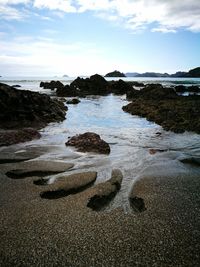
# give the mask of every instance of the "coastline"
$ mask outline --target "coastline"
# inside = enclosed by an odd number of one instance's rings
[[[1,235],[0,246],[0,266],[67,266],[71,267],[94,266],[126,266],[198,266],[199,260],[199,224],[200,196],[199,165],[198,160],[193,160],[192,156],[198,159],[199,143],[199,136],[189,132],[181,135],[170,132],[166,132],[159,126],[145,120],[122,111],[121,107],[127,101],[120,96],[109,95],[104,97],[82,98],[80,103],[75,107],[69,107],[66,120],[60,123],[50,125],[41,132],[41,139],[9,147],[2,147],[0,178],[0,231]],[[111,152],[109,156],[79,153],[73,150],[67,149],[64,144],[69,136],[91,128],[107,140],[111,147]],[[55,173],[54,167],[59,172],[65,171],[64,174],[72,174],[71,181],[75,172],[93,171],[98,173],[97,180],[93,186],[93,180],[84,180],[80,191],[65,191],[61,198],[48,199],[42,198],[43,193],[56,188],[61,189],[55,184],[49,185],[40,177],[50,178],[51,182],[56,180],[60,175],[47,176],[50,170]],[[116,167],[122,171],[124,178],[122,182],[122,187],[118,186],[116,196],[110,206],[97,212],[88,207],[88,201],[98,193],[98,189],[107,190],[107,186],[99,186],[100,182],[108,183],[108,173]],[[143,198],[145,209],[141,212],[136,211],[130,207],[126,207],[129,202],[129,197]],[[63,169],[63,163],[67,165],[66,161],[70,163],[67,169],[75,165],[72,170]],[[109,189],[112,195],[113,183]],[[62,160],[62,166],[56,163]],[[8,170],[12,175],[9,179]],[[85,185],[92,186],[85,189]],[[46,164],[45,161],[53,161]]]

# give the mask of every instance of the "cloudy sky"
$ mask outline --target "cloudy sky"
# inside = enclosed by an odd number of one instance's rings
[[[61,75],[66,74],[71,76],[82,75],[88,75],[96,73],[104,74],[115,69],[125,72],[142,72],[151,71],[172,73],[179,70],[186,71],[200,65],[200,0],[0,0],[0,75],[5,76],[48,75]]]

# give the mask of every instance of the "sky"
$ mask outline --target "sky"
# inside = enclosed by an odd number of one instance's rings
[[[200,66],[200,0],[0,0],[0,76],[37,76],[66,75],[71,76],[99,74],[104,75],[109,72],[116,70],[123,72],[148,72],[148,71],[173,73],[177,71],[185,71]]]

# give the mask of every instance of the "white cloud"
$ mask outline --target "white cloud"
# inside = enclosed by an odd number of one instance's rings
[[[31,37],[23,36],[12,39],[11,41],[0,41],[0,63],[1,61],[0,70],[1,75],[23,75],[62,75],[66,73],[71,76],[79,74],[80,75],[84,74],[88,75],[93,74],[94,70],[103,74],[111,69],[114,69],[116,62],[112,62],[108,58],[103,56],[102,51],[95,46],[95,44],[89,43],[65,43],[61,44],[56,42],[52,39],[48,38],[39,37],[35,39]]]
[[[142,30],[149,27],[152,31],[169,32],[174,32],[180,29],[184,29],[195,32],[200,32],[200,0],[122,0],[0,0],[0,13],[2,18],[7,19],[22,19],[24,16],[24,11],[18,8],[16,4],[26,4],[29,9],[32,7],[40,9],[48,9],[55,13],[55,12],[76,13],[91,11],[97,16],[112,22],[118,22],[118,24],[134,31]],[[64,13],[58,13],[62,15]]]
[[[33,5],[37,8],[47,8],[51,10],[58,10],[70,13],[72,12],[72,13],[77,11],[76,7],[75,7],[72,5],[72,1],[68,0],[67,1],[65,0],[35,0]]]

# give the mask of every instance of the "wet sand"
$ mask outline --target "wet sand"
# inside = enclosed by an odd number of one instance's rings
[[[188,164],[183,165],[182,171],[176,171],[176,164],[169,166],[165,163],[150,167],[144,171],[133,187],[133,193],[145,201],[146,211],[139,213],[130,210],[127,214],[122,208],[109,211],[95,212],[86,206],[91,193],[91,189],[59,199],[50,200],[41,198],[40,193],[44,191],[46,187],[33,184],[39,177],[30,177],[23,179],[11,179],[3,174],[7,171],[14,168],[14,164],[1,164],[0,173],[0,266],[68,266],[72,267],[81,266],[166,266],[199,266],[200,236],[200,182],[199,167],[192,167]]]

